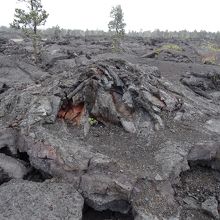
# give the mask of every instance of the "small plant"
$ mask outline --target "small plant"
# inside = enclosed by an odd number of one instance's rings
[[[93,126],[98,124],[98,121],[94,118],[93,117],[89,117],[88,121],[89,121],[90,126]]]
[[[202,45],[203,50],[204,49],[208,49],[209,51],[216,52],[220,52],[220,48],[219,45],[209,42],[207,43]]]
[[[160,53],[163,51],[171,50],[172,51],[183,51],[183,49],[179,46],[175,44],[166,44],[161,47],[156,49],[155,52],[159,54]]]
[[[62,31],[60,27],[57,25],[54,27],[52,28],[54,29],[52,38],[53,40],[57,40],[57,41],[61,39],[61,35]]]
[[[116,52],[120,52],[120,39],[115,36],[113,36],[112,39],[112,51],[118,53]]]
[[[212,55],[209,55],[202,58],[202,62],[203,64],[212,65],[216,65],[217,58],[216,57],[213,53]]]
[[[167,50],[181,51],[183,50],[181,47],[175,44],[165,44],[167,45],[163,45],[162,48],[162,49]]]

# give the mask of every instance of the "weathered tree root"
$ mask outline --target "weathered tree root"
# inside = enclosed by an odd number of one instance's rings
[[[125,130],[132,133],[137,133],[141,128],[141,123],[138,119],[140,114],[144,114],[148,118],[151,129],[158,129],[163,128],[163,121],[160,115],[161,111],[175,111],[180,98],[177,94],[165,91],[160,87],[162,79],[157,68],[146,66],[142,70],[135,68],[132,64],[119,60],[106,60],[108,61],[99,62],[92,65],[84,66],[79,69],[80,73],[75,80],[77,83],[70,88],[65,92],[67,95],[63,105],[59,113],[59,117],[72,120],[73,118],[79,124],[80,120],[82,125],[87,119],[83,120],[83,115],[86,119],[91,116],[102,122],[110,122],[116,124],[121,124]],[[65,117],[63,114],[63,109],[67,109],[70,104],[74,106],[71,113],[66,112]],[[74,116],[77,107],[83,103],[85,105],[78,114],[78,116]]]
[[[176,112],[182,107],[178,108],[181,98],[175,88],[167,90],[165,86],[166,82],[161,76],[157,68],[143,65],[139,68],[123,60],[118,59],[114,60],[110,59],[108,60],[100,61],[90,65],[85,65],[77,66],[71,75],[65,73],[53,78],[44,81],[42,85],[35,85],[29,86],[25,89],[21,88],[21,93],[18,94],[15,89],[6,90],[2,96],[1,113],[6,119],[8,124],[20,126],[28,132],[36,123],[55,123],[57,116],[84,126],[85,134],[89,132],[89,118],[92,118],[103,123],[121,124],[125,130],[131,133],[140,133],[148,135],[150,131],[157,130],[164,127],[164,123],[161,116],[163,112]]]

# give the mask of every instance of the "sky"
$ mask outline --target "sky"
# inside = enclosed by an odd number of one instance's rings
[[[62,28],[70,29],[93,30],[108,30],[108,23],[110,19],[109,15],[112,7],[116,5],[120,4],[124,13],[124,18],[126,25],[126,31],[141,31],[150,30],[152,31],[156,29],[173,31],[185,30],[192,31],[196,30],[198,31],[203,30],[215,32],[220,30],[220,0],[79,0],[42,0],[43,7],[50,13],[49,17],[45,26],[46,28],[58,25]],[[7,26],[13,19],[14,9],[20,5],[16,0],[0,0],[0,26]]]

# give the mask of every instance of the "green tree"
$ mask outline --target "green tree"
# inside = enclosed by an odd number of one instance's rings
[[[20,29],[24,32],[26,36],[32,40],[33,44],[34,53],[35,61],[39,60],[38,59],[38,40],[40,37],[38,33],[38,27],[44,25],[49,15],[43,8],[42,3],[41,5],[41,0],[17,0],[18,2],[22,2],[26,4],[26,10],[18,8],[15,9],[14,19],[11,25],[11,27],[16,29]]]
[[[110,17],[113,19],[109,22],[108,27],[110,32],[111,31],[115,32],[117,36],[121,37],[124,36],[125,32],[125,29],[124,29],[126,25],[124,22],[124,15],[122,9],[120,5],[116,5],[118,6],[112,7],[110,14]]]
[[[60,40],[61,38],[62,31],[60,27],[57,25],[54,27],[53,26],[54,31],[53,36],[52,35],[53,40]]]
[[[124,15],[122,9],[120,5],[116,5],[118,6],[112,7],[110,14],[110,16],[112,19],[109,23],[108,25],[109,31],[114,33],[114,35],[112,37],[112,48],[114,52],[119,51],[120,51],[120,42],[123,37],[124,37],[125,33],[125,29],[124,29],[126,25],[124,22]]]

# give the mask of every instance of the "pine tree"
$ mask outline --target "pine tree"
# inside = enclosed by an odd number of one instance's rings
[[[45,24],[46,21],[49,15],[43,8],[42,3],[41,5],[41,0],[17,0],[20,2],[26,3],[26,10],[18,8],[15,9],[14,19],[11,25],[12,28],[19,29],[23,30],[23,31],[27,37],[31,39],[33,43],[34,54],[35,60],[36,62],[38,59],[38,40],[40,37],[38,34],[38,27]]]
[[[113,51],[120,51],[120,42],[123,37],[124,37],[125,33],[125,29],[124,29],[126,25],[124,22],[124,17],[121,6],[120,5],[116,5],[118,6],[112,8],[110,13],[110,17],[113,19],[108,23],[109,31],[114,33],[112,41],[112,45]]]
[[[119,37],[123,37],[125,33],[125,29],[124,29],[126,25],[124,22],[124,17],[123,19],[124,15],[122,9],[120,5],[116,5],[118,6],[112,8],[110,13],[110,17],[113,19],[109,22],[108,27],[109,27],[109,31],[111,31],[115,32],[115,34]]]

